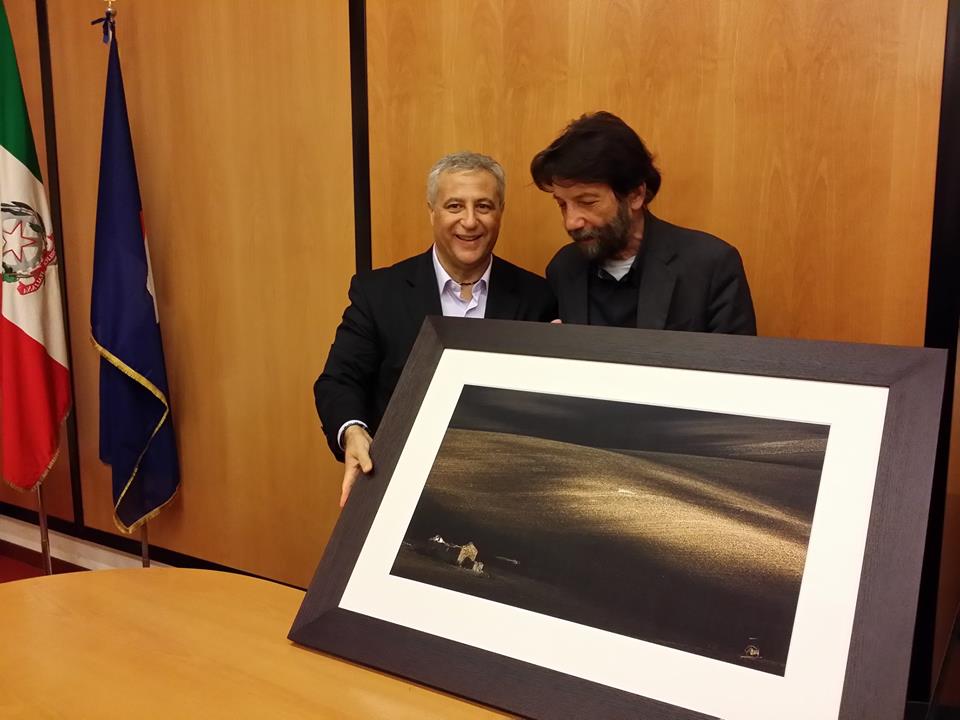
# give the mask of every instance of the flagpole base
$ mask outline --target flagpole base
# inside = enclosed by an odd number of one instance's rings
[[[149,549],[147,523],[145,521],[141,527],[141,553],[142,567],[149,569],[150,565]]]
[[[41,540],[41,550],[43,565],[43,570],[46,575],[52,575],[52,561],[50,549],[47,516],[43,494],[43,484],[39,483],[36,487],[39,523]]]

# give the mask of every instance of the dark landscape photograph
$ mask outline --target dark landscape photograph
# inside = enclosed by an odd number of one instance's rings
[[[393,575],[769,673],[784,675],[829,431],[829,426],[718,413],[465,385],[392,568]]]

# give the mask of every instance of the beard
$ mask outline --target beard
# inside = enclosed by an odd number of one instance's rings
[[[625,249],[629,243],[632,218],[627,201],[623,200],[618,203],[618,209],[616,215],[604,225],[592,228],[586,228],[569,231],[569,234],[583,254],[591,261],[600,262],[613,258]]]

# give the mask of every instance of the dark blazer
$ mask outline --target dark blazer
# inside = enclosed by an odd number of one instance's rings
[[[349,305],[338,328],[324,369],[314,386],[316,407],[329,445],[335,456],[342,461],[343,453],[337,442],[337,433],[344,422],[356,419],[367,423],[372,434],[376,431],[424,319],[427,315],[443,315],[431,250],[388,267],[359,274],[352,279],[349,291]],[[556,303],[544,279],[494,256],[489,280],[485,317],[493,319],[548,321],[556,318]]]
[[[709,234],[676,226],[659,219],[648,212],[645,218],[642,265],[636,328],[756,335],[756,323],[753,305],[741,258],[736,248]],[[546,277],[559,303],[559,316],[564,323],[588,324],[588,275],[593,267],[574,243],[561,247],[547,267]]]

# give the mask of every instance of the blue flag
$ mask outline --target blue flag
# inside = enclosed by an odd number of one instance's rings
[[[100,355],[100,459],[111,466],[115,518],[121,529],[130,533],[153,516],[175,496],[179,483],[179,471],[162,344],[131,137],[115,33],[111,31],[105,102],[97,211],[91,313],[92,340]]]

